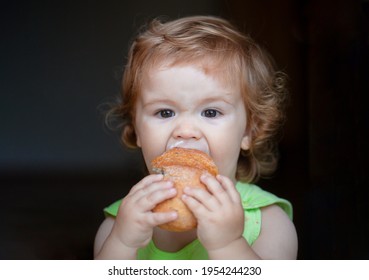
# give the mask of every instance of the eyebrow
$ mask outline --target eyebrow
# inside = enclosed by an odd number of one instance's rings
[[[224,96],[228,96],[232,95],[231,93],[227,93],[225,94],[220,95],[222,96],[211,97],[207,98],[202,101],[204,103],[221,102],[228,103],[226,104],[233,105],[233,104],[228,98],[224,98]]]
[[[238,99],[234,97],[235,93],[231,91],[214,91],[215,94],[212,95],[200,100],[201,105],[202,104],[206,104],[210,103],[223,102],[231,106],[234,106],[233,98]],[[172,101],[169,96],[168,98],[158,97],[149,96],[146,98],[141,98],[142,103],[144,108],[153,105],[160,104],[164,104],[169,106],[173,106],[178,102],[176,101]],[[144,100],[146,99],[147,101]]]
[[[168,99],[158,98],[154,98],[154,99],[147,101],[149,102],[142,101],[143,106],[145,107],[157,104],[157,103],[172,104],[176,103]]]

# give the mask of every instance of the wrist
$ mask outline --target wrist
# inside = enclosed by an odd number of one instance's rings
[[[114,243],[127,250],[132,251],[136,251],[140,248],[145,246],[140,242],[137,242],[133,237],[132,239],[132,234],[128,233],[125,233],[125,234],[113,228],[113,229],[110,235],[111,239],[114,240]]]

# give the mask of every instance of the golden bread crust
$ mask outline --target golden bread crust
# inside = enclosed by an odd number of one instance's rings
[[[218,169],[211,157],[205,153],[201,151],[193,149],[188,149],[180,148],[176,147],[176,148],[171,149],[161,155],[153,160],[152,163],[153,168],[161,168],[165,166],[170,166],[174,165],[185,166],[201,169],[206,171],[214,176],[218,175]]]
[[[160,228],[171,231],[181,232],[190,230],[197,227],[197,221],[192,212],[188,208],[182,200],[183,190],[186,186],[206,189],[205,185],[201,183],[200,178],[203,173],[208,173],[214,176],[218,175],[218,170],[214,162],[207,154],[197,150],[178,148],[173,148],[152,161],[153,171],[164,174],[164,179],[173,181],[177,191],[176,196],[157,205],[153,210],[153,212],[158,212],[177,211],[179,217],[174,221],[161,225]]]

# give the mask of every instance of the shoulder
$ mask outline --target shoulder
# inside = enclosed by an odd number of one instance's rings
[[[103,209],[104,213],[106,217],[112,216],[113,217],[117,216],[118,211],[120,206],[122,202],[122,199],[116,201]]]
[[[255,242],[252,247],[263,259],[296,259],[297,255],[298,243],[296,230],[293,223],[286,213],[277,205],[274,204],[269,206],[264,207],[261,209],[262,217],[261,230],[259,238]]]
[[[242,204],[245,210],[261,208],[264,208],[271,205],[278,205],[286,213],[288,217],[292,220],[293,212],[292,205],[288,200],[281,198],[269,192],[264,190],[257,186],[249,183],[237,182],[236,187],[241,196]]]

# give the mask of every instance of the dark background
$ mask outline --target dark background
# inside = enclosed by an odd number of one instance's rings
[[[294,204],[295,215],[294,220],[299,236],[299,259],[369,259],[369,216],[368,141],[369,47],[368,0],[363,0],[247,1],[216,0],[164,1],[135,0],[131,1],[8,1],[0,7],[1,34],[0,61],[0,259],[91,259],[94,235],[103,219],[102,208],[124,195],[141,176],[143,166],[138,152],[127,151],[120,144],[118,134],[104,128],[103,104],[112,100],[119,90],[121,70],[130,40],[137,28],[147,19],[162,15],[172,18],[189,15],[206,14],[222,16],[231,20],[269,50],[280,68],[288,74],[291,99],[282,145],[280,167],[274,178],[258,183],[264,188],[290,200]]]

